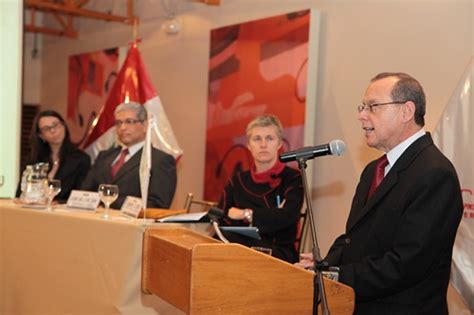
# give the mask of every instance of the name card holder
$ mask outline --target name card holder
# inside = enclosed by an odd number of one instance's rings
[[[96,211],[100,201],[100,197],[98,192],[85,191],[77,190],[72,190],[70,195],[67,201],[67,207],[72,208],[76,208]]]
[[[127,217],[138,218],[139,214],[142,209],[142,199],[137,197],[127,196],[121,208],[121,213]]]

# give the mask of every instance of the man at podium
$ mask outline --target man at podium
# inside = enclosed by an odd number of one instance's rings
[[[272,115],[263,115],[257,117],[249,123],[246,130],[247,138],[247,146],[253,156],[253,164],[250,171],[239,172],[232,177],[225,188],[218,206],[225,211],[225,224],[232,225],[253,226],[258,227],[261,239],[259,240],[232,233],[226,233],[226,237],[232,242],[236,242],[248,246],[255,246],[267,248],[273,256],[292,263],[298,261],[298,254],[294,245],[303,199],[303,192],[301,176],[299,171],[286,166],[278,160],[278,151],[282,145],[282,126],[278,118]]]
[[[363,171],[353,199],[345,233],[336,239],[325,260],[330,266],[339,266],[339,280],[353,288],[356,295],[355,313],[367,315],[374,314],[448,314],[446,297],[455,235],[463,213],[463,206],[459,181],[453,165],[435,146],[429,133],[424,130],[425,96],[419,81],[404,73],[382,73],[373,78],[363,97],[363,104],[358,107],[358,115],[368,146],[376,148],[385,153],[382,157],[368,164]]]

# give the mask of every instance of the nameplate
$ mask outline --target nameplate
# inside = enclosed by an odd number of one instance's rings
[[[142,209],[142,199],[137,197],[127,196],[121,208],[121,213],[127,216],[135,218],[138,218],[139,214]]]
[[[72,190],[70,195],[67,201],[67,206],[71,208],[76,208],[92,210],[96,210],[98,206],[100,201],[100,197],[98,192],[85,191],[77,190]]]

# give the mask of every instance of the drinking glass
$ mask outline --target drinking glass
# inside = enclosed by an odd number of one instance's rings
[[[105,210],[103,215],[102,216],[103,219],[110,219],[109,210],[110,204],[114,202],[118,197],[119,193],[119,189],[117,185],[103,184],[101,184],[98,190],[101,201],[103,202],[105,206]]]
[[[49,180],[45,180],[45,186],[44,193],[47,200],[47,206],[46,210],[48,211],[52,211],[52,206],[51,206],[53,198],[61,191],[61,184],[60,180],[54,179],[47,179]]]

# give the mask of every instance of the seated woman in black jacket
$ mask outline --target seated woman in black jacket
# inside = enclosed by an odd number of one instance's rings
[[[300,213],[303,202],[303,193],[302,180],[299,171],[284,165],[278,159],[278,152],[282,145],[282,126],[277,117],[270,115],[262,115],[251,121],[247,127],[247,146],[253,156],[253,165],[249,171],[239,172],[231,178],[222,195],[218,206],[225,210],[227,223],[233,225],[252,225],[259,228],[261,240],[257,240],[245,237],[241,237],[234,233],[225,235],[230,241],[240,243],[247,246],[267,247],[272,250],[272,256],[282,259],[291,263],[298,261],[298,254],[294,245]]]
[[[73,189],[79,189],[80,185],[88,172],[91,163],[90,158],[87,154],[76,148],[70,139],[70,134],[65,122],[61,115],[55,111],[47,110],[39,113],[35,118],[31,135],[31,151],[27,165],[43,162],[49,163],[49,168],[48,179],[59,179],[61,182],[61,190],[55,199],[59,201],[66,201]],[[17,198],[21,193],[19,187],[17,190]]]

